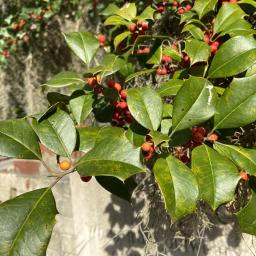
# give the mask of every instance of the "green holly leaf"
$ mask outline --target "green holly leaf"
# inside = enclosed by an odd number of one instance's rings
[[[236,213],[236,216],[238,220],[240,227],[241,232],[246,233],[253,235],[256,235],[256,215],[255,211],[256,199],[256,194],[252,189],[252,194],[249,202],[248,203],[243,209]]]
[[[116,5],[112,3],[110,3],[103,11],[102,10],[100,14],[105,16],[109,16],[115,14],[117,10],[118,12],[119,8],[117,5]]]
[[[199,17],[199,19],[201,19],[207,14],[211,11],[214,10],[215,7],[218,1],[219,0],[196,0],[194,5],[193,10],[196,11]]]
[[[245,76],[248,77],[249,76],[256,75],[256,63],[252,65],[247,71]]]
[[[248,124],[256,120],[256,90],[255,85],[256,79],[256,75],[251,76],[243,78],[234,78],[230,85],[225,91],[221,98],[220,98],[216,107],[216,112],[214,118],[214,129],[229,128],[233,128],[243,126]]]
[[[161,46],[157,48],[154,52],[150,54],[150,58],[147,60],[147,64],[160,64],[162,55],[162,46]]]
[[[127,99],[128,107],[132,115],[138,123],[147,128],[151,130],[157,130],[160,125],[162,117],[162,113],[163,105],[162,100],[158,93],[154,90],[148,87],[143,87],[145,88],[133,88],[128,90],[127,93]]]
[[[169,48],[168,46],[163,49],[163,53],[161,54],[168,56],[177,61],[181,61],[182,59],[182,57],[179,52],[174,49],[172,49],[174,48],[170,46]]]
[[[205,121],[209,119],[214,115],[215,111],[216,93],[212,84],[207,80],[203,78],[197,77],[191,77],[183,83],[184,84],[178,92],[175,99],[173,109],[173,129],[172,134],[177,131],[192,127]]]
[[[202,30],[197,26],[193,24],[187,24],[183,27],[182,32],[182,33],[187,32],[189,32],[195,39],[199,40],[203,40],[204,38],[204,34]]]
[[[78,84],[85,83],[85,81],[80,78],[77,74],[71,71],[63,71],[56,75],[44,84],[42,85],[44,86],[62,88],[60,87],[65,87],[70,86],[74,84]]]
[[[145,138],[148,133],[148,130],[143,127],[136,122],[133,122],[130,126],[126,133],[126,136],[129,141],[134,145],[136,146],[134,147],[139,147],[145,142]]]
[[[215,143],[214,145],[214,149],[220,153],[222,155],[228,158],[241,170],[245,170],[252,175],[256,175],[256,149],[249,149],[241,147],[230,145],[219,143]]]
[[[73,121],[67,113],[59,109],[52,115],[46,119],[45,119],[40,122],[38,122],[34,119],[32,123],[33,127],[39,138],[42,144],[44,144],[47,148],[51,150],[55,153],[62,156],[70,157],[75,147],[76,143],[76,130]]]
[[[132,194],[136,187],[137,187],[137,183],[135,181],[133,177],[128,178],[128,179],[123,182],[118,179],[114,177],[108,176],[96,176],[96,179],[99,184],[105,189],[111,193],[117,196],[122,199],[127,200],[125,201],[131,202],[131,200]]]
[[[138,20],[148,20],[146,19],[154,20],[154,17],[155,9],[150,6],[147,6],[143,12],[138,16],[137,17]]]
[[[131,21],[136,18],[137,12],[136,4],[134,3],[126,3],[123,7],[116,12],[116,14],[129,21]]]
[[[240,178],[239,173],[236,167],[228,158],[224,157],[217,152],[206,145],[201,146],[197,147],[192,151],[192,170],[197,179],[200,193],[200,198],[209,204],[214,210],[218,208],[221,204],[231,201],[234,197],[235,189]]]
[[[0,156],[13,157],[20,159],[41,159],[41,152],[39,146],[38,139],[35,133],[26,119],[14,119],[12,120],[0,121]]]
[[[240,4],[247,4],[251,5],[256,8],[256,2],[253,0],[241,0],[237,3]]]
[[[58,212],[56,208],[54,197],[50,188],[43,188],[26,193],[0,204],[0,254],[4,256],[10,255],[29,256],[33,256],[35,255],[42,256],[46,255],[46,251],[52,232],[55,221],[55,217]]]
[[[79,91],[75,91],[71,96],[69,104],[70,105],[70,109],[75,119],[78,124],[82,124],[84,122],[91,112],[93,108],[94,99],[94,95],[90,93],[91,94],[85,94],[85,92],[81,90]]]
[[[152,137],[152,141],[153,141],[155,147],[163,143],[164,142],[168,142],[170,140],[169,136],[158,131],[150,131],[149,135]]]
[[[209,45],[204,42],[194,39],[190,39],[192,40],[187,40],[185,43],[185,51],[190,58],[191,65],[192,65],[198,62],[207,62],[210,55],[211,54]]]
[[[153,172],[160,190],[165,202],[165,206],[173,221],[175,221],[180,218],[186,215],[190,214],[194,212],[196,208],[196,204],[198,197],[198,188],[196,180],[191,171],[187,166],[173,156],[170,156],[165,159],[158,159],[154,166]]]
[[[129,36],[130,36],[131,33],[128,31],[126,31],[122,33],[115,37],[114,42],[114,46],[116,50],[118,46],[122,41],[123,41]]]
[[[144,169],[140,161],[140,148],[136,148],[129,142],[124,133],[120,137],[112,133],[105,133],[105,137],[98,136],[99,140],[96,142],[95,147],[84,156],[80,159],[76,166],[76,170],[78,171],[81,176],[113,176],[123,181],[133,175],[137,173],[144,172]]]
[[[115,15],[113,16],[111,16],[106,19],[104,23],[105,26],[119,26],[123,25],[129,27],[130,23],[130,22],[127,21],[123,18],[119,16]]]
[[[250,67],[256,60],[256,40],[251,36],[237,36],[230,39],[223,44],[218,51],[213,60],[210,67],[208,77],[211,78],[221,78],[233,76],[238,74],[244,71]]]
[[[68,45],[71,49],[82,61],[88,65],[89,64],[96,53],[99,47],[99,42],[91,33],[87,32],[72,32],[70,33],[64,34],[64,37]]]
[[[99,133],[100,129],[99,127],[88,127],[84,128],[77,128],[78,133],[79,151],[86,153],[95,147],[96,139]]]
[[[220,36],[227,34],[231,36],[238,35],[243,35],[247,33],[251,34],[250,29],[252,28],[251,24],[243,18],[247,15],[246,14],[237,4],[223,3],[222,6],[217,15],[214,24],[214,34],[220,34]]]

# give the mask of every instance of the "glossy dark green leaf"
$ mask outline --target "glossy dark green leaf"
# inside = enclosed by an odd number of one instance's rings
[[[184,26],[182,32],[189,32],[195,39],[199,40],[203,40],[204,38],[204,34],[202,30],[197,26],[193,24],[188,24]]]
[[[256,194],[253,190],[252,193],[250,200],[246,206],[236,214],[240,227],[241,232],[246,233],[253,235],[256,235],[256,213],[255,209],[256,201]]]
[[[160,64],[162,55],[162,46],[161,46],[157,48],[151,55],[149,60],[147,60],[147,64]]]
[[[161,133],[166,134],[164,135],[168,135],[172,126],[172,119],[163,119],[161,122],[161,130],[160,128]]]
[[[250,23],[245,20],[244,17],[246,14],[237,4],[223,3],[221,8],[219,11],[214,23],[214,33],[223,35],[228,34],[232,36],[242,34],[242,35],[247,33],[247,31],[250,31],[251,27],[252,27]]]
[[[256,75],[256,63],[252,65],[247,71],[245,76],[248,77],[249,76]]]
[[[130,75],[126,78],[125,82],[128,82],[133,79],[139,76],[140,76],[152,73],[156,71],[156,69],[144,69],[146,70],[142,70],[134,73]]]
[[[199,17],[199,19],[200,19],[210,12],[210,11],[214,10],[215,7],[218,1],[219,0],[196,0],[194,5],[193,10],[196,11]]]
[[[168,118],[172,117],[173,109],[173,105],[168,103],[164,103],[163,107],[163,111],[162,118]]]
[[[165,202],[166,209],[174,221],[186,215],[190,214],[194,212],[196,208],[196,204],[198,197],[198,189],[197,185],[196,180],[191,171],[187,166],[173,156],[170,156],[165,159],[158,159],[154,167],[154,174]]]
[[[123,182],[118,179],[114,177],[108,176],[96,176],[96,179],[99,184],[105,189],[111,193],[129,202],[131,201],[131,197],[134,190],[137,186],[137,184],[132,176]]]
[[[173,113],[173,129],[172,134],[177,131],[191,127],[201,123],[209,119],[213,116],[215,111],[216,93],[212,84],[207,80],[203,78],[197,77],[192,77],[185,81],[183,86],[178,92],[174,102]]]
[[[81,176],[113,176],[123,181],[133,175],[137,173],[144,172],[144,169],[140,161],[140,148],[135,148],[128,140],[123,133],[122,136],[111,135],[105,134],[109,136],[101,139],[96,143],[95,147],[79,160],[76,167],[77,170]]]
[[[163,105],[162,100],[158,93],[154,90],[148,87],[143,87],[145,88],[133,88],[128,90],[127,93],[127,99],[128,107],[132,115],[138,123],[147,128],[151,130],[157,130],[160,125],[162,117],[162,111]]]
[[[127,2],[124,6],[117,11],[116,14],[129,21],[133,20],[133,18],[134,20],[137,14],[137,10],[136,5],[135,3],[129,3]]]
[[[35,133],[26,119],[16,119],[12,120],[0,121],[0,156],[13,157],[20,159],[41,159],[41,152],[39,146],[38,139]]]
[[[55,221],[55,217],[58,213],[53,195],[50,188],[43,188],[26,193],[0,204],[0,256],[12,256],[16,255],[23,256],[45,256],[48,243],[50,239]]]
[[[129,25],[130,23],[123,18],[119,16],[115,15],[109,17],[105,20],[104,25],[107,26],[111,25],[118,26],[123,25],[129,27]]]
[[[76,144],[76,130],[73,121],[67,113],[62,110],[56,110],[58,111],[46,119],[38,123],[36,120],[33,120],[33,127],[39,138],[42,144],[44,144],[47,148],[51,150],[55,153],[62,156],[70,156],[74,149]]]
[[[43,85],[50,87],[57,87],[57,88],[69,86],[75,84],[81,83],[85,83],[77,74],[71,71],[64,71],[56,75],[44,84]]]
[[[250,67],[256,60],[256,40],[251,36],[237,36],[230,39],[223,44],[218,51],[213,60],[210,67],[208,77],[211,78],[217,78],[228,77],[236,75],[244,71]]]
[[[95,36],[88,32],[72,32],[70,33],[64,34],[65,39],[68,45],[71,49],[84,63],[89,64],[96,53],[99,47],[99,42],[95,37]]]
[[[185,51],[190,58],[191,65],[192,65],[198,62],[207,62],[209,57],[210,57],[210,49],[209,45],[204,42],[194,39],[190,39],[192,40],[187,40],[185,43]]]
[[[227,158],[221,155],[217,152],[206,145],[201,146],[197,147],[192,151],[192,169],[197,179],[200,193],[200,199],[202,199],[210,205],[214,210],[218,208],[223,203],[231,201],[234,197],[235,189],[240,178],[239,173],[235,165]]]
[[[143,127],[136,122],[133,122],[130,126],[126,133],[126,136],[130,142],[131,143],[137,147],[139,147],[145,142],[145,138],[148,133],[148,130]]]
[[[252,175],[256,175],[256,149],[249,149],[232,145],[217,143],[214,144],[214,149],[224,156],[230,159],[240,170],[244,170]]]
[[[79,124],[83,123],[91,112],[93,108],[94,98],[93,94],[85,94],[84,91],[77,91],[72,94],[69,104],[70,105],[70,109],[77,123]]]
[[[214,119],[214,129],[221,128],[233,128],[243,126],[252,122],[256,120],[256,89],[255,85],[256,81],[256,75],[251,76],[243,78],[234,78],[230,86],[226,89],[224,93],[218,102],[216,109],[216,113]]]
[[[78,134],[79,147],[79,151],[86,153],[92,149],[95,145],[97,136],[98,136],[100,129],[99,127],[88,127],[84,128],[77,128]]]

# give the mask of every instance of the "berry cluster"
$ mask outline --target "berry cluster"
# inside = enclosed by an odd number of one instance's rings
[[[142,151],[146,160],[147,160],[151,159],[155,152],[155,149],[154,144],[151,137],[150,136],[146,136],[146,142],[144,142],[141,146]]]
[[[221,41],[220,39],[215,41],[212,41],[213,34],[211,33],[207,34],[209,33],[205,33],[204,36],[204,40],[208,45],[209,43],[212,54],[216,54],[217,51],[222,42]]]
[[[138,20],[136,24],[134,24],[134,23],[130,25],[129,29],[132,34],[132,36],[134,40],[136,39],[138,35],[144,35],[147,30],[149,29],[149,25],[148,22],[144,21]]]
[[[158,68],[156,71],[157,75],[167,75],[165,74],[170,73],[171,69],[170,68],[170,63],[172,62],[172,58],[168,56],[164,55],[162,55],[161,62],[162,65],[159,67]]]
[[[181,6],[180,8],[180,6],[178,2],[179,1],[174,1],[173,4],[174,7],[178,9],[179,14],[181,14],[181,15],[185,13],[185,11],[189,11],[187,12],[191,11],[192,7],[190,4],[186,4],[185,6]]]
[[[126,101],[127,93],[128,92],[124,89],[122,89],[122,85],[118,82],[116,82],[113,80],[108,80],[107,83],[108,87],[118,92],[119,94],[119,100],[117,101],[112,101],[111,104],[115,108],[113,113],[112,116],[112,125],[115,126],[123,126],[127,123],[130,124],[133,120],[132,116],[129,110],[128,109],[128,105]]]
[[[151,49],[149,47],[145,47],[141,49],[139,49],[137,50],[137,54],[146,54],[150,53]]]
[[[108,38],[104,35],[98,35],[97,38],[98,39],[100,43],[100,47],[104,47],[107,39]]]
[[[100,84],[101,77],[99,75],[95,75],[97,76],[90,77],[86,79],[86,83],[90,86],[93,87],[93,90],[95,94],[99,94],[103,93],[103,88]]]

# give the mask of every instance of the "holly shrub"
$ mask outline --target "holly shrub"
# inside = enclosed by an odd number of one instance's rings
[[[73,32],[64,34],[66,42],[75,55],[84,63],[86,68],[84,74],[77,74],[69,70],[57,74],[42,86],[53,90],[66,87],[73,93],[66,95],[53,91],[48,92],[49,106],[45,112],[22,118],[0,122],[0,155],[15,158],[40,160],[50,173],[57,180],[49,187],[36,190],[22,195],[0,204],[0,255],[45,255],[46,248],[51,235],[57,212],[51,188],[64,176],[76,171],[81,177],[81,182],[88,182],[94,175],[99,184],[111,192],[129,201],[136,186],[134,179],[137,175],[153,175],[164,199],[166,210],[174,222],[196,211],[198,202],[204,201],[215,211],[219,206],[236,200],[238,183],[246,183],[250,189],[250,196],[243,208],[232,212],[237,218],[242,232],[256,235],[256,195],[255,191],[256,159],[256,149],[241,146],[236,134],[246,126],[251,125],[256,119],[256,45],[254,25],[255,1],[251,0],[231,1],[205,0],[185,1],[168,0],[130,3],[119,6],[120,2],[108,1],[109,5],[99,13],[104,21],[101,34],[97,35],[87,32]],[[39,145],[41,144],[56,154],[58,171],[50,169],[44,161]],[[80,159],[72,158],[72,153],[78,151],[82,153]]]
[[[1,26],[0,35],[0,64],[6,64],[7,60],[11,55],[14,52],[20,47],[29,47],[35,38],[40,37],[47,27],[50,20],[54,15],[59,14],[62,10],[68,15],[69,12],[74,16],[78,16],[81,14],[76,10],[80,1],[76,0],[69,1],[63,0],[56,0],[33,1],[29,0],[22,4],[16,1],[9,1],[2,4],[0,12],[0,28]]]

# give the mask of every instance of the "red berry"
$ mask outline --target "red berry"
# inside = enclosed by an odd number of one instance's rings
[[[231,0],[228,2],[233,3],[237,3],[237,0]]]
[[[131,24],[129,29],[131,33],[132,32],[135,32],[136,30],[136,24]]]
[[[142,49],[138,49],[137,52],[137,54],[144,54],[144,51]]]
[[[157,8],[158,12],[162,13],[164,10],[164,6],[160,5],[162,6],[160,6]]]
[[[150,53],[150,48],[149,47],[145,47],[143,50],[143,53]]]
[[[191,5],[189,4],[188,3],[185,7],[186,10],[189,11],[192,9]]]
[[[169,64],[172,60],[172,58],[168,56],[164,55],[163,54],[161,61],[164,65],[166,63]]]
[[[121,84],[116,82],[112,88],[117,91],[119,92],[123,89],[122,88]]]
[[[123,101],[119,103],[118,106],[118,107],[122,109],[126,109],[128,106],[126,102],[124,101]]]
[[[107,83],[107,84],[109,88],[113,88],[115,84],[115,81],[111,79],[112,80],[108,80]]]
[[[156,72],[158,75],[166,75],[167,73],[167,69],[164,67],[159,67]]]
[[[92,176],[81,176],[80,179],[84,182],[89,182],[92,178]]]
[[[119,112],[118,111],[114,111],[112,115],[112,119],[119,120],[120,116]]]
[[[249,176],[245,171],[241,171],[239,174],[241,179],[245,181],[248,181],[249,180]]]
[[[173,1],[172,5],[176,7],[180,6],[179,5],[179,2],[175,0],[176,1]]]
[[[142,25],[142,30],[146,31],[147,29],[148,31],[149,25],[148,27],[148,22],[143,22]]]
[[[104,35],[98,35],[97,39],[100,40],[98,41],[104,43],[106,40],[106,36]]]
[[[127,95],[127,91],[125,90],[121,90],[120,95],[122,99],[126,99]]]
[[[185,55],[183,58],[184,63],[185,62],[189,62],[190,59],[188,55]]]
[[[212,53],[215,54],[216,54],[217,50],[218,50],[218,46],[215,44],[211,44],[210,47]]]
[[[93,86],[97,84],[97,80],[96,77],[91,77],[87,79],[87,84],[91,86]]]
[[[210,41],[210,39],[209,35],[205,34],[204,37],[204,41],[208,44]]]
[[[141,145],[141,149],[145,152],[149,152],[151,149],[151,143],[147,142],[146,142]]]
[[[178,14],[184,14],[185,10],[182,8],[180,8],[178,12],[180,13]]]
[[[208,140],[213,141],[213,142],[218,140],[218,135],[215,133],[211,133],[213,134],[208,135]]]
[[[206,135],[206,131],[204,127],[198,127],[197,130],[197,132],[201,133],[204,137]]]
[[[94,88],[94,92],[95,94],[99,94],[103,93],[103,88],[100,86],[98,86]]]
[[[214,45],[217,47],[219,47],[220,43],[221,42],[215,41],[211,44]]]
[[[184,154],[185,155],[181,156],[181,161],[185,163],[188,163],[190,159],[189,158],[188,156]]]
[[[111,105],[115,107],[118,107],[116,106],[120,103],[117,101],[111,101]]]
[[[100,42],[100,47],[104,47],[105,46],[105,42]]]
[[[193,134],[193,141],[197,143],[202,143],[204,139],[204,136],[199,132],[195,132],[197,133]]]
[[[143,26],[143,22],[139,20],[140,21],[137,21],[136,25],[137,23],[137,27],[142,27]]]
[[[10,56],[10,51],[6,49],[4,50],[3,50],[2,54],[5,58],[9,58]]]

